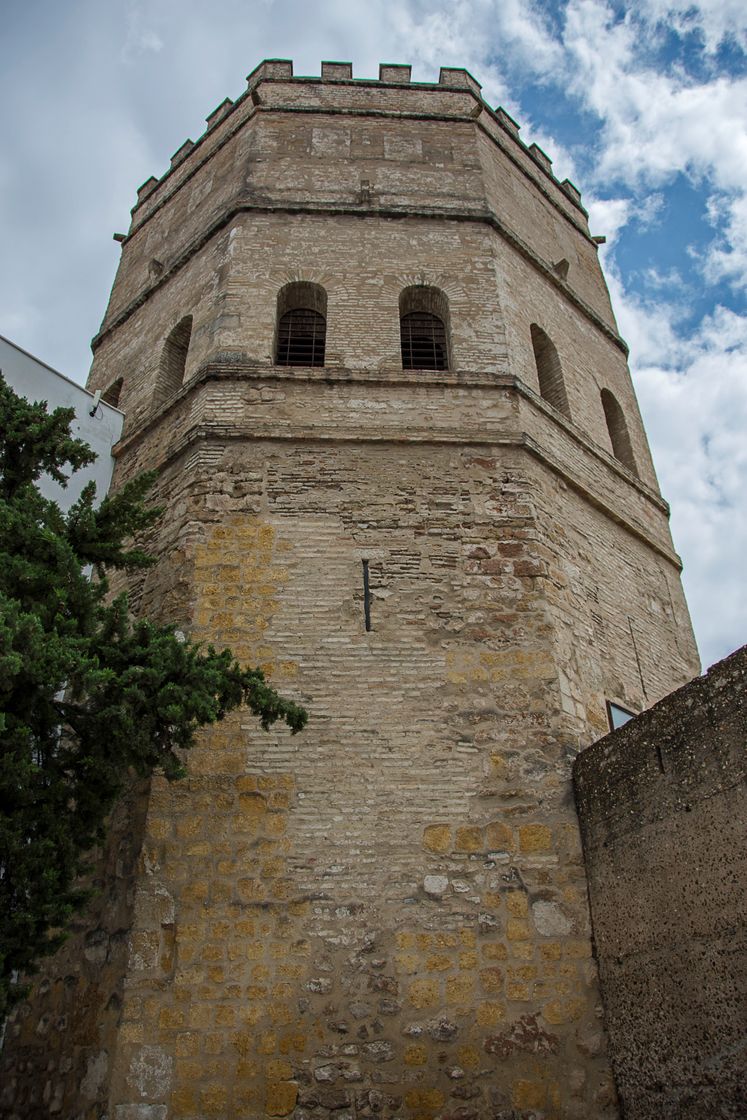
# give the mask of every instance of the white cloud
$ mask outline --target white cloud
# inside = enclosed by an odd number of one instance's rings
[[[714,6],[647,4],[621,21],[603,0],[570,0],[567,10],[564,43],[574,64],[570,69],[572,89],[583,105],[598,115],[602,128],[596,175],[598,181],[616,180],[639,192],[646,186],[666,184],[682,173],[711,193],[708,213],[718,233],[701,264],[708,281],[723,279],[743,288],[747,269],[747,78],[719,74],[700,81],[677,67],[654,69],[640,43],[645,43],[644,17],[663,20],[668,12],[681,19],[699,18],[698,26],[708,27],[711,42],[721,33]],[[641,198],[639,214],[644,220],[649,200]],[[735,27],[747,27],[745,15]]]
[[[744,557],[747,553],[747,439],[747,317],[721,306],[704,318],[694,333],[682,332],[683,308],[675,304],[648,303],[626,289],[612,258],[605,269],[621,332],[631,346],[631,368],[662,489],[672,508],[672,529],[675,545],[685,558],[684,582],[703,661],[706,666],[747,641],[747,583],[744,578]]]
[[[687,0],[638,0],[638,10],[652,21],[657,22],[682,34],[694,32],[702,36],[705,51],[712,56],[723,43],[731,42],[747,51],[747,10],[743,0],[699,0],[698,4]]]

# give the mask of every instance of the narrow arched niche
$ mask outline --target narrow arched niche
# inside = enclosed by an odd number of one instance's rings
[[[101,399],[105,404],[118,408],[123,384],[123,378],[119,377],[102,393]]]
[[[634,456],[627,425],[623,411],[615,396],[606,388],[601,390],[601,399],[613,453],[616,458],[629,470],[637,476],[638,472]]]
[[[285,285],[278,294],[276,323],[275,364],[285,366],[322,367],[325,363],[327,304],[327,293],[320,285],[305,281],[297,281]]]
[[[530,328],[531,338],[541,397],[570,420],[571,416],[560,362],[555,345],[543,329],[533,322]]]
[[[425,285],[414,285],[403,290],[399,300],[401,349],[403,370],[446,370],[450,369],[449,322],[448,298],[441,290]]]
[[[192,316],[186,316],[174,327],[167,338],[162,351],[158,374],[155,395],[155,403],[160,404],[176,393],[183,383],[185,373],[187,356],[192,332]]]

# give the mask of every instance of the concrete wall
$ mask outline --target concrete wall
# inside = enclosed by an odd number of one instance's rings
[[[588,878],[594,937],[612,1059],[626,1120],[703,1120],[714,1117],[737,1119],[747,1115],[747,935],[747,847],[744,840],[747,817],[747,651],[747,646],[581,754],[574,765],[574,776]]]
[[[51,410],[58,407],[74,408],[75,416],[71,429],[73,435],[84,440],[96,454],[96,461],[73,474],[67,486],[63,487],[53,480],[42,476],[40,487],[45,496],[57,502],[66,511],[78,498],[84,486],[91,481],[95,481],[99,500],[105,495],[111,482],[115,462],[111,452],[122,432],[124,417],[122,412],[99,400],[94,410],[94,395],[0,335],[0,370],[6,381],[16,393],[31,401],[47,401]]]

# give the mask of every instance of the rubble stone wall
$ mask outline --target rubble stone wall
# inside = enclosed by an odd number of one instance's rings
[[[747,1114],[745,1011],[747,948],[744,923],[747,880],[747,861],[744,841],[747,716],[747,646],[581,754],[574,765],[574,778],[587,867],[594,936],[612,1058],[626,1118],[633,1120],[703,1120],[716,1116],[737,1119]]]

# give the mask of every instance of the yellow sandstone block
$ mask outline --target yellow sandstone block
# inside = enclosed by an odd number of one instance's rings
[[[528,940],[530,936],[529,924],[526,920],[512,917],[508,919],[506,927],[506,935],[510,941],[517,941]]]
[[[265,1112],[270,1116],[287,1116],[292,1112],[296,1104],[298,1093],[297,1086],[290,1082],[270,1083],[266,1087]]]
[[[265,835],[275,838],[279,837],[285,834],[287,830],[287,814],[279,812],[268,812],[264,818],[262,826]]]
[[[436,1006],[439,1001],[439,990],[437,981],[433,980],[414,980],[410,986],[408,995],[410,1001],[415,1008],[420,1009]]]
[[[425,1046],[418,1044],[405,1047],[404,1058],[405,1065],[412,1067],[422,1066],[427,1063],[427,1051]]]
[[[568,958],[573,959],[585,959],[591,957],[591,944],[590,940],[584,939],[569,939],[563,943],[563,955]]]
[[[443,854],[451,850],[452,843],[451,836],[451,829],[446,825],[438,824],[428,826],[424,829],[423,838],[423,847],[430,851]]]
[[[514,1083],[512,1093],[512,1103],[515,1108],[525,1109],[542,1108],[546,1098],[546,1085],[542,1082],[538,1082],[521,1080]]]
[[[177,1116],[192,1115],[196,1111],[197,1101],[195,1089],[192,1085],[186,1084],[179,1084],[172,1091],[170,1099],[173,1110],[173,1115]]]
[[[484,846],[483,829],[473,826],[466,826],[457,829],[455,843],[455,850],[459,852],[474,853],[482,851]]]
[[[457,1052],[457,1056],[458,1064],[466,1069],[477,1069],[481,1062],[481,1056],[479,1051],[473,1046],[461,1046]]]
[[[492,1001],[488,1001],[477,1005],[476,1014],[477,1023],[481,1026],[486,1027],[494,1026],[505,1018],[505,1009],[502,1004]]]
[[[291,1064],[287,1060],[277,1059],[268,1062],[266,1068],[266,1076],[272,1081],[283,1081],[288,1080],[292,1077],[293,1071]]]
[[[257,1041],[257,1052],[264,1055],[270,1055],[274,1054],[277,1048],[277,1035],[273,1032],[264,1032]]]
[[[178,1029],[183,1028],[186,1024],[186,1017],[184,1011],[171,1008],[165,1008],[160,1012],[159,1019],[159,1027],[163,1029]]]
[[[441,1091],[434,1089],[425,1089],[420,1088],[409,1090],[405,1095],[405,1103],[411,1109],[427,1109],[436,1110],[441,1108],[444,1102],[445,1098]]]
[[[426,969],[429,971],[446,971],[450,969],[452,964],[451,958],[444,954],[435,954],[430,956],[426,960]]]
[[[481,949],[482,955],[485,960],[506,960],[508,957],[508,951],[505,945],[500,942],[487,942],[482,945]]]
[[[459,965],[460,969],[465,970],[473,969],[477,967],[478,960],[477,953],[472,950],[461,952],[459,958]]]
[[[489,994],[497,994],[501,992],[503,988],[503,972],[496,967],[482,968],[479,973],[482,989]]]
[[[502,822],[492,822],[485,828],[485,840],[487,849],[498,851],[513,850],[514,846],[513,830],[507,825]]]
[[[549,826],[538,824],[519,826],[519,843],[521,852],[549,852],[552,847],[552,835]]]
[[[540,954],[545,960],[552,961],[559,960],[561,955],[561,946],[559,942],[544,942],[539,945]]]
[[[222,1084],[213,1084],[202,1089],[200,1093],[200,1101],[203,1113],[207,1116],[217,1115],[225,1112],[228,1106],[228,1090],[226,1086]]]
[[[395,955],[395,961],[400,972],[411,975],[417,973],[420,960],[419,956],[415,953],[399,953]]]
[[[302,1053],[305,1051],[308,1042],[307,1035],[300,1033],[281,1035],[278,1048],[281,1054],[287,1054],[291,1052]]]
[[[584,1001],[578,998],[570,997],[551,1001],[545,1005],[542,1012],[545,1019],[550,1023],[554,1025],[575,1021],[580,1018],[584,1010]]]
[[[457,974],[459,975],[449,977],[446,982],[446,1002],[451,1003],[459,1003],[471,1000],[474,990],[474,977],[470,974]]]
[[[516,959],[531,960],[534,954],[534,946],[532,942],[528,941],[516,941],[511,943],[511,956]]]
[[[525,917],[528,913],[528,900],[526,894],[522,891],[511,891],[506,896],[506,903],[509,914],[516,917]]]

